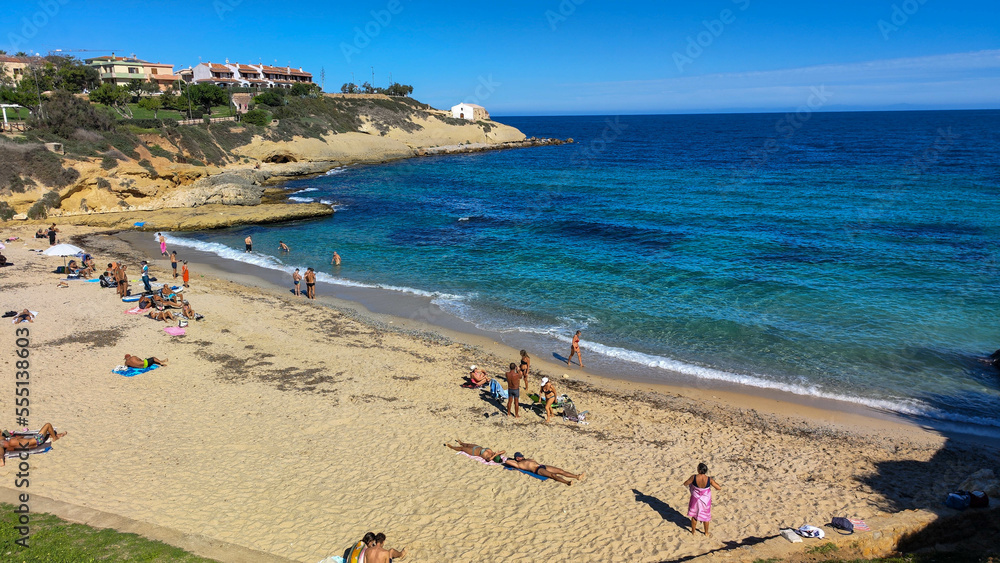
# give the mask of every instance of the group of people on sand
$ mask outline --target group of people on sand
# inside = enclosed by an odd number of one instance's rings
[[[203,316],[195,312],[189,301],[166,285],[163,285],[161,289],[149,294],[143,294],[138,301],[139,310],[152,309],[146,314],[149,318],[160,321],[172,321],[178,318],[172,313],[175,311],[187,320],[203,320]]]
[[[315,299],[315,292],[316,274],[312,267],[308,267],[303,277],[298,268],[295,269],[292,275],[294,289],[294,293],[297,297],[301,295],[300,285],[304,279],[306,283],[306,297],[310,299]]]
[[[508,458],[504,456],[505,450],[496,451],[490,448],[471,443],[467,443],[456,439],[458,446],[446,443],[445,446],[455,451],[460,451],[474,457],[478,457],[484,460],[501,464],[541,476],[550,478],[567,485],[572,485],[571,478],[582,481],[587,477],[585,473],[575,474],[565,470],[552,466],[543,465],[532,459],[528,459],[519,452]]]
[[[504,376],[507,382],[507,391],[508,399],[506,407],[506,413],[509,417],[513,406],[513,416],[519,419],[520,395],[521,388],[527,388],[530,371],[531,357],[523,348],[520,352],[520,363],[509,363],[509,370]],[[539,396],[544,400],[544,407],[546,415],[545,422],[549,423],[554,416],[553,405],[556,400],[557,394],[555,386],[549,378],[543,377],[540,384]],[[471,384],[477,387],[488,383],[492,380],[482,368],[472,364],[469,374],[469,380]],[[578,350],[578,338],[580,333],[578,330],[575,346]]]
[[[54,246],[57,242],[57,236],[60,231],[56,228],[56,224],[54,223],[47,229],[43,227],[38,230],[35,234],[35,239],[43,239],[48,238],[49,240],[50,246]]]
[[[368,532],[364,536],[350,551],[345,563],[388,563],[394,559],[403,559],[406,555],[406,548],[401,551],[393,549],[387,549],[383,546],[386,539],[385,534],[381,532],[377,533]]]

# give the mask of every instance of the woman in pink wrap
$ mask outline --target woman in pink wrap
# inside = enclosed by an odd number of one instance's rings
[[[712,487],[721,491],[721,486],[711,477],[707,476],[708,468],[706,464],[700,462],[697,468],[698,473],[693,475],[684,482],[684,486],[689,487],[691,495],[689,503],[688,515],[691,519],[692,534],[696,533],[697,522],[703,522],[705,535],[709,537],[709,524],[711,517]]]

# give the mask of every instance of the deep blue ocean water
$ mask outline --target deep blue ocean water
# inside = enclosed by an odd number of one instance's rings
[[[293,197],[337,204],[338,213],[328,220],[185,235],[186,244],[275,268],[316,266],[323,280],[387,287],[431,295],[445,309],[488,330],[566,343],[574,330],[584,330],[584,354],[672,378],[671,374],[841,399],[913,415],[1000,428],[1000,372],[976,360],[1000,347],[1000,204],[1000,111],[821,113],[794,118],[781,114],[499,118],[530,136],[575,138],[573,145],[406,160],[377,166],[354,166],[286,185]],[[256,256],[241,253],[245,234],[254,234]],[[334,249],[345,258],[340,270],[328,266]],[[279,238],[294,248],[289,256],[277,256]],[[535,352],[548,358],[550,344]]]

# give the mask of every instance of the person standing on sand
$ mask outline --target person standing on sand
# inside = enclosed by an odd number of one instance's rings
[[[294,295],[301,296],[300,287],[300,283],[302,279],[302,275],[299,273],[299,269],[297,267],[293,272],[292,276],[294,288]]]
[[[56,245],[57,235],[59,231],[56,226],[54,222],[49,228],[47,232],[48,238],[49,238],[50,246]]]
[[[386,550],[383,545],[386,539],[385,534],[381,532],[375,535],[374,543],[364,551],[364,563],[388,563],[395,559],[401,559],[405,557],[406,553],[405,547],[401,552],[394,549]]]
[[[691,533],[695,535],[697,522],[703,522],[705,535],[709,537],[709,524],[711,517],[712,487],[721,491],[721,486],[711,477],[707,476],[708,468],[706,464],[700,462],[697,468],[698,473],[688,478],[682,485],[689,487],[690,495],[688,515],[691,520]]]
[[[189,270],[187,265],[188,263],[185,259],[182,266],[182,274],[183,286],[188,289],[189,286]]]
[[[520,354],[521,358],[519,367],[522,373],[523,382],[527,388],[528,383],[528,379],[530,366],[530,358],[525,350],[520,350]]]
[[[315,299],[315,290],[316,274],[310,266],[307,270],[304,277],[306,282],[307,292],[306,296],[310,299]]]
[[[514,407],[515,418],[519,418],[519,394],[522,375],[516,364],[510,363],[510,371],[506,373],[506,378],[508,382],[508,400],[506,410],[506,414],[510,417],[512,402]]]
[[[577,330],[574,336],[572,341],[570,354],[567,360],[567,365],[570,365],[572,359],[575,354],[577,356],[580,367],[582,368],[585,366],[582,362],[582,356],[580,352],[580,339],[581,331]]]
[[[175,280],[178,276],[177,265],[178,264],[176,251],[171,251],[170,255],[171,265],[173,272],[173,277]]]
[[[556,391],[554,386],[546,376],[541,381],[541,387],[540,391],[545,401],[545,408],[546,416],[545,423],[549,423],[554,414],[552,407],[556,398]]]
[[[161,256],[167,256],[166,247],[166,242],[165,237],[161,234],[163,233],[157,233],[158,238],[160,244]]]
[[[252,252],[252,239],[250,235],[246,235],[248,236],[245,239],[245,252],[248,253]]]
[[[332,265],[340,266],[341,264],[341,258],[339,254],[335,251],[334,251],[331,262]]]

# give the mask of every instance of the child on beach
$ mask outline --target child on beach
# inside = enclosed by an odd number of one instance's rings
[[[161,253],[162,256],[167,256],[166,247],[166,242],[165,237],[161,234],[163,233],[157,233],[158,238],[159,236],[159,241]]]
[[[178,272],[177,270],[178,262],[177,255],[176,251],[171,251],[170,256],[171,265],[173,272],[173,277],[175,280],[178,276]]]
[[[684,482],[684,486],[688,487],[691,494],[689,502],[688,516],[691,520],[691,533],[695,535],[697,522],[703,522],[705,535],[709,537],[709,524],[711,517],[712,487],[721,491],[721,486],[711,477],[707,476],[708,468],[706,464],[700,462],[697,468],[698,473],[690,477]]]
[[[182,274],[183,286],[188,289],[189,286],[189,272],[187,264],[188,263],[185,259],[182,266]]]

